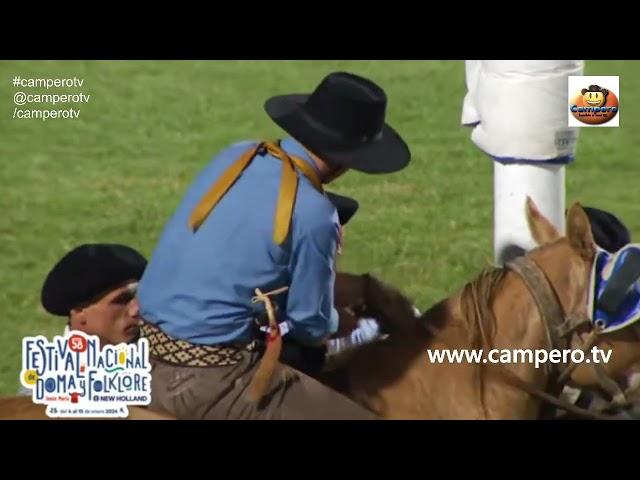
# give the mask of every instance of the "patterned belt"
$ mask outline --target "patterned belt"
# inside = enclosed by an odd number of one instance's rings
[[[256,341],[243,345],[198,345],[182,340],[172,338],[155,325],[145,322],[141,325],[141,336],[147,338],[149,342],[150,355],[156,359],[177,366],[200,367],[225,366],[235,365],[243,360],[245,353],[254,351],[256,347]]]

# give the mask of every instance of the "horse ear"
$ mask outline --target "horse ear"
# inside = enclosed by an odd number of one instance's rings
[[[567,236],[572,247],[586,260],[591,260],[595,254],[595,243],[589,219],[586,213],[580,203],[576,202],[570,207],[567,217]]]
[[[531,235],[538,245],[543,245],[551,242],[557,239],[561,236],[555,226],[541,213],[533,200],[527,195],[526,206],[526,215]]]

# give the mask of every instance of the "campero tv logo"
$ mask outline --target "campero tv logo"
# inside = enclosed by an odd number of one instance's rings
[[[149,361],[148,339],[142,338],[135,343],[101,346],[98,336],[90,336],[78,331],[72,331],[62,336],[55,336],[52,342],[41,336],[23,338],[21,382],[23,386],[32,390],[33,403],[47,405],[46,414],[51,417],[128,417],[128,405],[148,405],[151,400],[151,367]]]
[[[604,77],[584,76],[569,76],[569,126],[590,126],[595,127],[600,126],[615,127],[619,126],[619,77],[615,76]]]

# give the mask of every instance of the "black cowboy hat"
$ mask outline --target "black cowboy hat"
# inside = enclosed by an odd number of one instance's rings
[[[298,141],[320,158],[332,164],[368,173],[388,173],[400,170],[408,165],[411,156],[408,146],[396,131],[385,122],[387,98],[383,89],[372,81],[354,74],[337,72],[326,76],[312,94],[294,94],[275,96],[266,101],[265,110],[276,123]]]
[[[353,198],[337,194],[330,192],[326,192],[328,198],[334,205],[338,214],[340,225],[346,225],[359,208],[359,203]]]
[[[610,212],[592,207],[585,206],[584,209],[589,219],[594,239],[597,245],[609,252],[614,253],[624,246],[631,242],[630,234],[628,229],[620,219]]]
[[[47,276],[41,291],[41,302],[45,310],[53,315],[68,316],[72,309],[85,302],[92,300],[98,295],[129,280],[140,280],[148,263],[142,254],[128,246],[116,244],[84,244],[75,248],[63,256],[52,269]]]

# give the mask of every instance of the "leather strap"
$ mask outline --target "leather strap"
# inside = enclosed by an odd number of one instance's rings
[[[581,417],[596,420],[604,420],[617,419],[615,417],[591,411],[573,404],[539,389],[530,384],[519,377],[513,372],[499,364],[487,364],[491,367],[498,369],[504,376],[506,381],[513,386],[526,392],[542,401],[561,409]]]
[[[217,182],[213,184],[191,213],[189,224],[193,231],[197,230],[208,216],[218,202],[227,192],[240,175],[256,155],[261,145],[258,145],[248,150],[221,175]]]
[[[612,398],[611,405],[616,406],[625,404],[627,400],[625,393],[620,387],[606,372],[606,370],[602,364],[594,362],[592,366],[596,374],[596,377],[599,384]]]
[[[536,303],[545,328],[550,348],[557,349],[561,349],[565,346],[561,336],[563,325],[564,313],[559,301],[546,276],[533,260],[523,257],[519,257],[508,263],[507,267],[517,273],[524,282],[530,291]]]
[[[277,321],[275,309],[269,297],[286,291],[289,287],[284,287],[265,293],[258,288],[255,289],[256,296],[252,299],[252,303],[260,302],[264,301],[269,321],[269,327],[267,338],[266,347],[258,367],[252,379],[247,392],[248,399],[253,402],[259,402],[267,392],[271,380],[273,376],[279,360],[282,349],[282,335]]]

